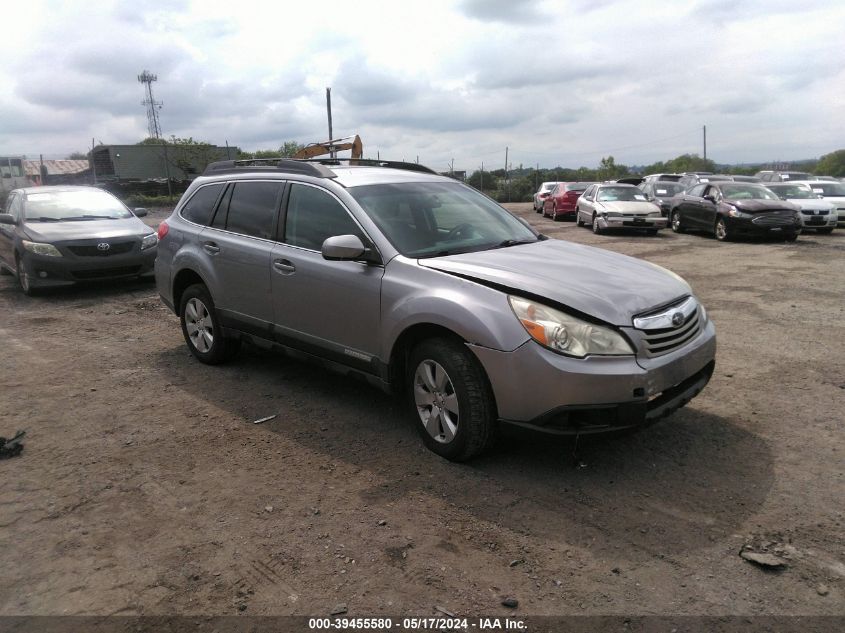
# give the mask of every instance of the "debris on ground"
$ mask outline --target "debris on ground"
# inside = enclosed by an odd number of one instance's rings
[[[383,519],[381,521],[380,519],[377,523],[378,526],[385,526],[387,523],[387,521]]]
[[[272,513],[274,509],[275,508],[271,505],[268,505],[264,507],[264,510],[269,513]]]
[[[817,594],[821,596],[827,596],[829,593],[829,588],[823,583],[819,583],[821,584],[817,585],[816,590]]]
[[[786,568],[787,564],[786,561],[776,555],[769,553],[756,552],[751,550],[745,550],[739,553],[743,559],[764,568],[773,570]]]
[[[509,597],[501,601],[502,605],[509,608],[514,608],[514,609],[518,607],[518,600],[512,597]]]
[[[330,615],[333,616],[346,614],[348,610],[346,604],[341,603],[334,606],[330,612]]]
[[[19,455],[22,451],[24,446],[21,440],[27,432],[20,430],[10,439],[0,436],[0,459],[9,458]]]
[[[515,567],[520,564],[524,562],[524,559],[515,559],[517,560],[513,560],[509,563],[509,567]]]
[[[278,414],[274,414],[266,417],[263,417],[253,421],[253,424],[259,424],[264,422],[269,421],[277,417]]]
[[[441,606],[435,606],[434,609],[439,612],[449,617],[453,618],[457,617],[455,614]]]

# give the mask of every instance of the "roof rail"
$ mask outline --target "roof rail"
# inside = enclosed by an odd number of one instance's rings
[[[324,165],[339,165],[343,163],[347,163],[351,166],[381,167],[406,170],[439,175],[436,171],[418,163],[412,163],[400,161],[394,161],[370,159],[352,158],[316,158],[303,160],[305,162],[318,163]]]
[[[320,178],[335,178],[336,174],[321,164],[317,164],[307,161],[279,157],[275,158],[232,160],[219,161],[208,164],[202,175],[204,176],[233,173],[239,173],[259,171],[292,173]]]

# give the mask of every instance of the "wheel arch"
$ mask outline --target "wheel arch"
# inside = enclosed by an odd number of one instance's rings
[[[177,272],[173,279],[172,288],[172,296],[174,308],[178,313],[182,296],[185,290],[190,286],[196,284],[202,284],[211,292],[208,284],[201,274],[190,268],[183,268]]]

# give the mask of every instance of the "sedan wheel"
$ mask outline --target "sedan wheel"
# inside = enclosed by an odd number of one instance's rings
[[[488,382],[480,365],[463,343],[452,339],[438,338],[423,341],[413,349],[409,358],[407,380],[408,400],[415,424],[426,446],[435,453],[452,461],[464,461],[484,451],[494,440],[496,425],[495,403]]]
[[[601,234],[603,233],[603,229],[601,228],[599,224],[599,220],[597,214],[594,214],[592,220],[592,229],[595,234]]]
[[[581,217],[580,209],[576,208],[576,226],[580,227],[584,227],[584,223]]]
[[[728,241],[730,238],[727,227],[723,218],[719,218],[716,223],[715,228],[715,236],[718,241]]]
[[[680,212],[677,210],[673,210],[671,217],[671,224],[673,232],[678,233],[683,233],[685,230],[682,224],[681,219]]]
[[[200,353],[207,353],[212,347],[214,339],[214,326],[212,318],[205,304],[199,298],[192,298],[186,303],[185,320],[186,328],[191,343]]]
[[[35,290],[31,284],[31,278],[28,272],[26,271],[24,263],[16,256],[16,266],[18,282],[23,293],[28,296],[32,296],[35,294]]]

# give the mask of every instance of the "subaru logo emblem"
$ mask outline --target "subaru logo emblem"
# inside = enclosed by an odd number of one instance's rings
[[[110,244],[105,242],[103,242],[97,244],[97,249],[100,251],[108,251],[110,248]]]
[[[685,317],[683,313],[677,312],[672,315],[672,323],[673,327],[677,328],[683,325],[685,321]]]

